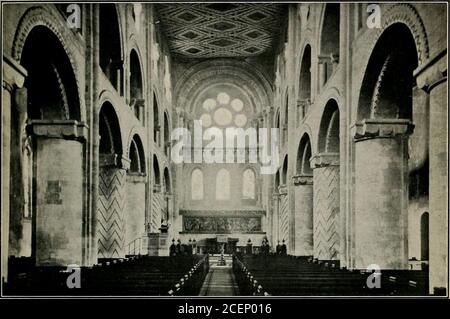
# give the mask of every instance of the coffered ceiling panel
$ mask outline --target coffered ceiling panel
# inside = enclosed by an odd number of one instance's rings
[[[172,53],[179,55],[194,58],[227,57],[239,57],[256,56],[270,49],[279,36],[283,13],[286,5],[278,4],[254,4],[232,3],[204,3],[200,4],[158,4],[157,8],[162,28],[168,40]]]

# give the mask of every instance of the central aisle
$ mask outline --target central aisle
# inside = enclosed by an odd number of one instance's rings
[[[235,281],[231,263],[229,262],[224,266],[220,266],[214,261],[210,260],[210,270],[205,279],[205,281],[200,292],[200,296],[232,296],[239,295],[239,291],[237,285]]]

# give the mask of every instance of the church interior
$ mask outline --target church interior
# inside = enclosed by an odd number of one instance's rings
[[[396,296],[444,296],[448,294],[448,201],[447,6],[443,3],[383,3],[372,6],[361,3],[88,3],[78,4],[3,3],[1,270],[3,296],[31,296],[138,295],[151,296],[285,296]],[[229,128],[277,129],[267,140],[279,146],[272,155],[278,166],[268,174],[260,161],[249,161],[252,153],[261,158],[262,147],[235,146],[231,155],[235,161],[208,163],[194,159],[206,149],[189,141],[182,147],[194,158],[175,163],[173,131],[179,127],[195,135],[196,122],[203,128],[224,132]]]

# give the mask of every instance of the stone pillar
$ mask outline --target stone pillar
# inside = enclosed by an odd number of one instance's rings
[[[74,264],[83,265],[83,240],[82,236],[84,220],[83,203],[84,194],[83,165],[84,141],[87,134],[87,127],[82,123],[72,120],[33,120],[29,122],[28,128],[35,140],[34,170],[35,190],[35,233],[33,238],[34,253],[37,265],[63,265]]]
[[[448,222],[448,148],[447,140],[448,128],[447,71],[447,61],[446,50],[438,54],[435,59],[431,59],[431,64],[418,71],[417,80],[418,85],[429,93],[430,122],[429,127],[430,131],[429,158],[429,217],[430,219],[429,230],[430,239],[429,244],[430,249],[429,262],[429,285],[430,293],[434,294],[445,295],[448,291],[448,257],[449,253]]]
[[[11,125],[11,116],[12,98],[16,89],[23,86],[27,72],[20,65],[11,58],[3,55],[3,69],[2,73],[3,77],[2,90],[2,139],[1,164],[2,174],[1,184],[2,190],[1,223],[1,272],[1,280],[7,283],[8,273],[9,238],[10,218],[10,203],[9,199],[10,189],[10,171]],[[17,111],[26,112],[26,109]]]
[[[313,180],[313,176],[307,175],[298,175],[293,177],[295,189],[294,188],[295,200],[295,249],[294,254],[297,256],[313,256]]]
[[[272,216],[272,243],[272,247],[276,246],[279,239],[279,230],[278,232],[279,224],[279,203],[280,197],[278,192],[274,192],[272,196],[273,207]]]
[[[368,119],[356,124],[353,130],[355,142],[355,240],[355,268],[364,269],[373,264],[379,265],[381,269],[408,269],[408,229],[407,225],[408,217],[408,135],[413,130],[409,120],[402,120]]]
[[[99,192],[97,218],[98,254],[98,258],[123,258],[126,252],[125,248],[125,218],[124,214],[126,193],[126,172],[129,167],[129,160],[114,154],[100,154],[100,161],[99,184]]]
[[[340,203],[339,198],[339,154],[335,153],[322,153],[314,156],[311,160],[311,165],[314,171],[313,178],[313,200],[314,198],[313,211],[314,235],[313,234],[314,250],[314,258],[321,260],[339,260],[340,241],[339,232],[339,207]]]

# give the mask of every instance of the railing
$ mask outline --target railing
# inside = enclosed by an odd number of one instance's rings
[[[174,286],[173,289],[169,290],[168,293],[169,296],[174,296],[178,295],[187,296],[191,296],[198,295],[206,276],[209,271],[209,255],[206,255],[198,261],[189,271],[189,272],[182,277]]]
[[[138,237],[128,244],[128,250],[127,248],[128,255],[141,255],[142,251],[142,241],[146,239],[146,237]]]

